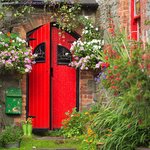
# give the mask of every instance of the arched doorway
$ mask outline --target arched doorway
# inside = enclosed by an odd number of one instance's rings
[[[78,72],[73,68],[69,67],[68,63],[69,64],[72,58],[70,51],[71,43],[77,39],[77,34],[72,34],[67,32],[63,32],[63,36],[59,36],[60,31],[57,27],[52,24],[48,23],[37,28],[27,33],[27,37],[29,41],[29,45],[33,47],[33,53],[37,54],[36,62],[33,66],[33,71],[29,74],[28,87],[28,116],[33,118],[33,129],[53,129],[60,128],[62,120],[65,118],[65,112],[70,111],[75,107],[79,107],[78,83],[79,81],[78,76]]]

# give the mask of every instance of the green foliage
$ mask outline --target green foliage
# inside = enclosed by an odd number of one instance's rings
[[[6,126],[6,127],[2,132],[0,135],[0,143],[2,143],[2,145],[8,144],[8,143],[20,141],[22,138],[23,133],[21,128],[17,126]]]
[[[57,137],[62,136],[62,133],[60,129],[56,130],[52,130],[48,131],[47,135],[50,136],[51,136],[54,137],[52,136]]]
[[[74,136],[78,136],[83,134],[85,132],[86,128],[85,128],[88,121],[89,121],[90,117],[88,112],[77,112],[76,109],[72,109],[74,110],[71,112],[66,112],[66,119],[63,120],[62,125],[63,123],[62,129],[62,133],[65,137],[69,137],[69,138]]]
[[[138,146],[148,146],[150,141],[150,136],[149,132],[150,122],[149,123],[150,117],[150,95],[147,93],[150,93],[150,89],[149,85],[150,81],[149,73],[149,65],[150,61],[148,52],[149,48],[149,45],[146,45],[145,51],[141,50],[143,49],[142,43],[137,42],[128,40],[125,34],[119,33],[115,33],[115,36],[109,38],[108,42],[109,46],[104,49],[103,53],[101,53],[101,60],[110,64],[110,66],[102,69],[103,71],[100,75],[100,83],[102,83],[106,90],[108,90],[114,95],[111,99],[110,104],[105,106],[101,106],[99,111],[97,115],[93,120],[92,129],[97,133],[99,138],[99,142],[103,143],[102,150],[109,150],[107,149],[116,150],[134,150]],[[103,77],[105,74],[105,80]]]
[[[131,117],[132,110],[129,108],[121,101],[113,104],[111,104],[108,106],[102,106],[98,114],[95,118],[92,125],[93,130],[98,134],[99,140],[103,145],[103,150],[109,150],[107,149],[116,150],[133,150],[135,147],[140,146],[148,146],[148,144],[150,137],[149,130],[149,126],[145,126],[143,127],[141,120],[138,119],[136,115],[132,116]]]
[[[68,4],[65,0],[61,3],[55,2],[55,6],[58,5],[56,6],[58,7],[53,7],[53,11],[51,15],[52,15],[51,19],[54,19],[58,25],[62,30],[66,30],[70,32],[71,31],[78,27],[80,23],[78,17],[79,19],[79,15],[81,11],[81,7],[79,3],[76,2],[72,4],[72,3]]]
[[[81,139],[73,139],[57,140],[50,140],[46,139],[44,140],[39,139],[39,135],[38,137],[34,136],[33,136],[29,138],[25,137],[23,137],[20,144],[20,148],[13,148],[13,150],[25,150],[40,149],[59,149],[63,148],[61,149],[70,148],[76,148],[78,150],[82,150],[82,146],[81,142],[82,143]],[[0,146],[0,150],[6,150],[8,149],[1,148]]]
[[[43,11],[40,12],[44,12],[50,14],[50,20],[52,20],[56,22],[60,29],[69,31],[69,32],[75,29],[76,28],[82,23],[80,19],[79,21],[79,16],[81,13],[81,7],[79,3],[78,4],[78,0],[73,2],[74,3],[70,3],[65,0],[60,2],[51,0],[45,0],[44,3]],[[0,5],[0,21],[1,21],[0,25],[4,28],[6,28],[7,27],[10,31],[12,27],[11,21],[12,22],[16,22],[20,20],[34,12],[38,12],[38,9],[34,9],[36,8],[32,7],[32,4],[30,0],[25,1],[19,5],[19,2],[21,1],[15,0],[2,0],[2,2]],[[7,26],[4,25],[8,24],[7,25]],[[9,27],[8,25],[9,23]],[[26,5],[27,4],[29,5]]]
[[[26,3],[30,2],[28,1],[27,1],[23,4],[22,5],[18,5],[19,1],[17,0],[1,0],[0,7],[0,28],[6,29],[6,30],[10,31],[12,28],[13,27],[12,22],[16,22],[21,21],[23,17],[28,15],[32,13],[30,12],[33,12],[34,8],[30,5],[26,5]]]

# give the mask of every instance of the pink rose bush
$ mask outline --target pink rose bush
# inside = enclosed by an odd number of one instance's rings
[[[13,33],[9,33],[5,34],[1,32],[0,33],[0,73],[2,73],[5,71],[12,71],[14,70],[22,74],[26,73],[31,72],[32,68],[32,64],[34,64],[34,58],[37,56],[33,54],[32,55],[32,51],[31,47],[27,47],[27,42],[19,37],[17,34]]]

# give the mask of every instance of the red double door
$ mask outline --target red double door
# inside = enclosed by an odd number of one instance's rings
[[[50,24],[46,24],[34,30],[28,34],[29,44],[33,49],[33,53],[37,55],[36,60],[36,64],[33,65],[32,71],[29,75],[28,94],[28,116],[33,118],[33,128],[38,129],[53,129],[60,128],[62,124],[62,120],[66,117],[65,112],[70,111],[77,105],[77,74],[76,70],[68,65],[72,59],[70,51],[71,43],[76,40],[72,35],[66,32],[62,32],[56,27]],[[60,33],[62,34],[60,37]]]

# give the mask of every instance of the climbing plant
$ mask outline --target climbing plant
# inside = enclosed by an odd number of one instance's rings
[[[49,0],[51,1],[51,6],[54,6],[52,7],[51,16],[52,16],[51,19],[55,20],[59,27],[60,28],[63,30],[71,31],[72,30],[78,27],[80,23],[79,16],[79,15],[81,11],[81,7],[77,0],[73,3],[69,3],[64,0],[62,3],[55,1],[57,2],[53,2],[53,0]]]
[[[21,18],[24,18],[22,17],[29,15],[32,11],[33,13],[34,8],[30,5],[25,5],[30,1],[28,0],[24,3],[21,4],[23,5],[19,5],[19,1],[17,0],[0,0],[0,27],[1,31],[2,29],[4,30],[11,31],[11,30],[13,27],[13,23],[18,21],[22,21]]]
[[[45,0],[44,2],[43,0],[43,5],[40,9],[40,13],[45,13],[49,14],[50,18],[49,17],[50,21],[55,21],[58,26],[63,30],[71,31],[72,30],[76,28],[77,28],[80,23],[79,16],[81,12],[81,7],[77,0],[74,1],[74,3],[70,3],[65,0],[61,2],[56,1],[52,0]],[[0,28],[5,28],[6,26],[5,27],[6,23],[8,28],[9,26],[9,31],[12,27],[12,23],[13,23],[20,20],[20,19],[25,17],[29,14],[31,18],[32,16],[30,15],[34,12],[35,13],[39,11],[39,9],[33,9],[36,7],[33,7],[32,2],[28,0],[24,2],[16,0],[1,0],[0,3],[0,19],[1,23],[0,24]]]

